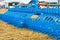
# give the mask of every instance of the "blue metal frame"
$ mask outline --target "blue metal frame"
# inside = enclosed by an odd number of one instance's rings
[[[60,18],[50,15],[38,15],[38,17],[36,19],[32,18],[31,19],[31,15],[27,20],[26,18],[26,24],[27,26],[26,27],[33,30],[47,34],[50,36],[51,36],[57,39],[60,39],[60,20],[59,22]]]
[[[37,3],[36,5],[37,1],[38,0],[34,0],[29,4],[27,4],[31,7],[28,7],[24,5],[19,8],[19,6],[15,6],[15,8],[9,8],[8,11],[3,14],[0,14],[0,19],[14,25],[20,28],[23,27],[25,27],[33,30],[47,34],[50,36],[52,36],[58,40],[60,39],[60,17],[58,15],[60,14],[60,10],[59,12],[60,8],[56,7],[57,8],[52,8],[46,7],[48,8],[42,8],[42,9],[38,7]],[[35,15],[39,16],[36,18],[32,18],[30,17],[34,15]],[[58,6],[58,5],[57,4],[57,6]],[[52,14],[52,15],[51,16],[51,14]]]
[[[49,5],[46,7],[48,8],[40,8],[37,3],[39,1],[35,0],[32,0],[29,4],[20,6],[13,6],[16,8],[9,8],[9,11],[19,12],[23,12],[26,13],[24,12],[31,13],[37,14],[44,13],[50,14],[48,13],[53,14],[58,14],[59,16],[60,12],[60,10],[59,12],[60,8],[58,7],[58,3],[56,4],[56,8],[50,8],[48,7]]]

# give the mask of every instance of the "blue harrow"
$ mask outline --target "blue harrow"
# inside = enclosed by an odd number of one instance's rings
[[[33,0],[29,3],[31,4],[19,6],[15,6],[15,8],[8,8],[8,11],[3,14],[0,14],[0,19],[6,22],[14,25],[18,27],[19,28],[25,27],[32,30],[44,33],[49,35],[50,36],[54,37],[55,38],[57,39],[55,40],[60,40],[60,16],[59,18],[60,14],[60,10],[59,12],[60,8],[58,8],[58,4],[56,8],[48,8],[50,7],[44,8],[39,8],[38,4],[36,3],[39,1],[35,0]]]

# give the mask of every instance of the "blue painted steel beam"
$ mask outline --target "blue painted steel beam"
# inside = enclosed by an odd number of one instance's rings
[[[30,12],[30,14],[19,12],[12,12],[8,11],[6,12],[0,16],[0,19],[10,24],[12,24],[18,27],[24,27],[25,25],[25,19],[27,18],[24,18],[28,15],[32,15]]]
[[[25,19],[23,16],[26,16],[21,13],[17,12],[8,12],[10,11],[7,12],[1,16],[1,20],[2,20],[10,24],[12,24],[18,27],[23,27]]]
[[[27,7],[27,6],[23,6],[19,8],[19,6],[15,6],[15,8],[9,8],[9,10],[3,14],[0,14],[0,18],[1,20],[5,21],[8,23],[12,24],[18,27],[22,28],[21,27],[24,27],[25,26],[27,28],[50,35],[50,36],[53,36],[54,38],[60,39],[60,17],[58,16],[60,14],[60,11],[59,10],[60,10],[60,8],[49,8],[47,7],[47,8],[42,8],[43,9],[39,8],[37,5],[34,4],[34,3],[29,4],[30,5],[30,7]],[[35,18],[31,16],[34,16],[34,14],[39,14],[39,15],[37,15],[37,17]],[[42,12],[43,14],[41,14]],[[52,14],[51,16],[50,14]],[[33,1],[36,1],[36,0]],[[44,14],[44,13],[46,13]],[[45,15],[45,14],[47,14]],[[55,14],[53,15],[53,14]]]
[[[43,13],[52,14],[56,15],[56,14],[60,15],[60,8],[48,8],[50,7],[44,8],[39,8],[38,5],[33,4],[35,5],[30,4],[32,5],[28,5],[31,7],[25,6],[27,7],[23,6],[25,7],[20,6],[22,7],[16,6],[14,7],[16,8],[9,8],[8,12],[9,11],[20,12],[22,12],[27,13],[25,12],[30,13],[38,14]]]
[[[35,18],[31,17],[35,15],[33,14],[29,14],[16,12],[8,12],[10,11],[6,12],[6,14],[2,15],[2,16],[1,20],[6,21],[6,22],[14,25],[20,28],[23,27],[25,27],[33,30],[47,34],[50,36],[51,36],[58,39],[60,38],[60,17],[52,16],[53,15],[48,15],[42,14],[44,15],[40,14],[42,15],[37,15],[37,17]]]
[[[54,16],[46,15],[38,15],[38,17],[36,18],[31,18],[31,16],[27,19],[26,20],[26,27],[32,30],[33,30],[47,34],[50,36],[51,36],[57,39],[60,39],[60,18]],[[33,15],[32,14],[32,16],[33,16]]]

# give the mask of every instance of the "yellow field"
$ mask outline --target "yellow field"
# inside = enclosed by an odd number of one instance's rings
[[[47,35],[41,33],[35,32],[34,32],[31,30],[24,28],[18,28],[15,26],[9,24],[5,22],[0,20],[0,40],[55,40],[55,39],[50,37]],[[5,8],[4,10],[6,10]],[[1,11],[1,10],[0,9],[0,11]]]
[[[1,14],[7,11],[7,9],[0,9],[0,14]]]

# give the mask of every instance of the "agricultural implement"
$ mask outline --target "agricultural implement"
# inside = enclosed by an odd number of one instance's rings
[[[60,16],[60,10],[59,12],[60,9],[56,3],[56,8],[49,8],[47,5],[47,8],[40,8],[37,3],[39,1],[35,0],[32,0],[29,4],[25,5],[27,4],[18,6],[17,5],[13,7],[15,8],[8,8],[8,11],[3,14],[0,14],[0,19],[10,24],[12,24],[18,27],[19,28],[25,27],[32,30],[44,33],[49,35],[50,36],[54,37],[55,38],[57,39],[55,40],[60,40],[60,19],[59,14]]]

